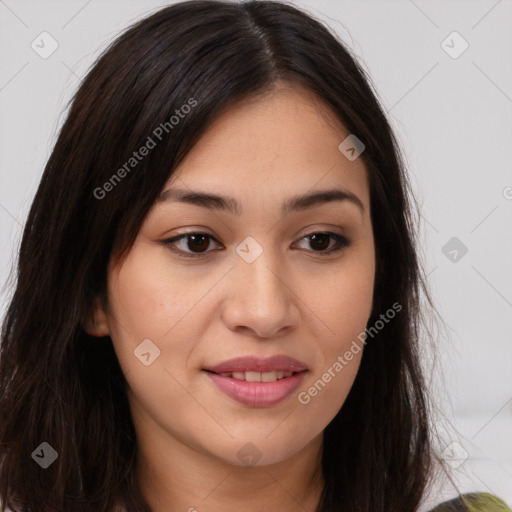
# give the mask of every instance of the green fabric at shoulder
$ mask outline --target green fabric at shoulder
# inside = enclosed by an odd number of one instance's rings
[[[512,509],[503,501],[499,498],[488,493],[469,493],[460,495],[459,497],[449,501],[441,503],[431,510],[431,512],[512,512]]]

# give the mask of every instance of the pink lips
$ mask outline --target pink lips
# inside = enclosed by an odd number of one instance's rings
[[[285,371],[300,372],[307,369],[305,364],[290,357],[279,355],[266,358],[260,358],[251,356],[232,359],[211,367],[206,367],[203,369],[216,373],[238,372],[253,371],[259,372],[278,371]]]
[[[289,396],[297,388],[307,372],[306,364],[286,356],[274,356],[269,358],[247,357],[242,357],[229,360],[214,366],[204,368],[208,376],[222,392],[242,404],[252,407],[264,407],[277,404]],[[291,376],[272,382],[249,382],[231,377],[218,375],[221,373],[250,372],[266,372],[277,371],[294,372]]]

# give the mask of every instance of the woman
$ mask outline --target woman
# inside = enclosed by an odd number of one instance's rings
[[[425,290],[414,247],[414,225],[407,180],[393,134],[363,71],[338,40],[314,19],[292,6],[263,0],[244,3],[192,1],[166,7],[124,32],[96,63],[77,92],[34,199],[20,249],[17,285],[2,328],[0,452],[0,491],[7,507],[33,511],[124,511],[225,510],[405,511],[417,510],[434,475],[436,461],[429,427],[428,398],[419,359],[420,292]]]

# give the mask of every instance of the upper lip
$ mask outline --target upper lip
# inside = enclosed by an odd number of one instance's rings
[[[205,367],[204,370],[210,371],[216,373],[243,372],[253,371],[258,372],[283,371],[300,372],[307,369],[305,364],[297,360],[287,356],[281,355],[275,355],[275,356],[264,358],[253,356],[240,357],[228,360],[216,365]]]

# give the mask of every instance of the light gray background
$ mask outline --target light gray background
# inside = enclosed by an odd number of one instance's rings
[[[455,477],[464,491],[478,490],[496,493],[512,504],[512,69],[512,1],[343,0],[293,1],[328,24],[360,58],[369,73],[403,147],[414,188],[422,208],[421,243],[428,280],[436,304],[448,328],[438,332],[441,374],[434,373],[434,393],[454,427],[441,449],[455,441],[454,451],[444,450],[445,457],[456,467]],[[17,249],[28,210],[70,99],[90,65],[106,45],[130,23],[166,4],[154,1],[81,1],[0,0],[0,284],[4,284]],[[43,30],[49,32],[60,46],[51,56],[44,60],[30,46]],[[468,49],[457,58],[450,57],[441,44],[455,30],[469,43]],[[468,248],[468,253],[454,263],[441,250],[455,236]],[[455,494],[449,484],[438,493],[432,492],[433,501]],[[446,43],[454,53],[461,48],[461,42],[451,36]],[[2,318],[10,291],[7,287],[0,298]]]

